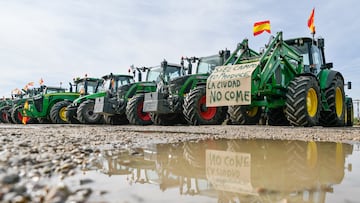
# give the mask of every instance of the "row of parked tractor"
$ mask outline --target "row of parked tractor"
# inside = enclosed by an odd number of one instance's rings
[[[233,52],[226,49],[220,51],[214,55],[203,57],[183,57],[179,64],[169,63],[164,59],[159,66],[151,67],[131,67],[132,74],[127,75],[111,73],[100,78],[83,77],[74,79],[69,89],[47,86],[43,85],[14,95],[12,99],[4,99],[0,104],[1,122],[8,123],[50,123],[93,124],[174,125],[179,124],[202,125],[215,125],[222,124],[225,120],[229,124],[253,124],[266,123],[270,125],[312,126],[316,125],[329,126],[353,126],[353,106],[352,99],[344,94],[344,86],[351,88],[350,81],[346,85],[343,75],[339,72],[332,69],[332,63],[325,62],[324,45],[324,38],[317,39],[305,37],[283,40],[281,31],[276,36],[271,38],[269,42],[262,51],[257,52],[249,48],[247,38],[238,44]]]

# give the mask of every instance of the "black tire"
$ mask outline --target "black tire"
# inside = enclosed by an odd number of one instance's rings
[[[280,107],[280,108],[269,109],[268,114],[268,123],[269,125],[278,126],[287,126],[291,124],[289,122],[285,115],[284,109]]]
[[[1,116],[0,119],[2,123],[7,123],[11,122],[9,120],[8,114],[9,116],[8,112],[10,108],[9,106],[5,106],[1,108],[0,109]]]
[[[289,121],[291,125],[296,126],[303,126],[308,127],[313,126],[318,124],[320,115],[321,100],[320,99],[320,90],[318,82],[316,78],[312,76],[300,76],[295,78],[290,82],[286,96],[286,105],[285,114]]]
[[[353,102],[351,98],[348,98],[346,102],[346,116],[345,118],[346,126],[350,126],[349,127],[353,126],[354,122],[354,111]]]
[[[17,105],[19,106],[14,107],[11,112],[11,117],[15,124],[22,124],[23,117],[21,113],[23,109],[23,106],[21,105]]]
[[[193,125],[215,125],[222,124],[226,118],[227,107],[206,107],[206,91],[205,87],[201,86],[194,89],[190,90],[189,94],[187,94],[184,100],[183,109],[183,114],[188,124]]]
[[[94,109],[95,101],[93,100],[86,100],[80,104],[77,110],[77,119],[80,123],[85,124],[100,124],[104,122],[103,117],[103,115],[101,114],[94,113]]]
[[[182,114],[178,114],[174,113],[170,114],[164,114],[150,113],[151,121],[152,119],[153,124],[157,125],[161,125],[166,126],[175,125],[181,123],[181,120]]]
[[[335,76],[329,87],[325,89],[325,97],[327,101],[330,111],[321,111],[320,116],[320,124],[324,126],[329,126],[333,127],[340,126],[344,126],[345,124],[345,103],[344,84],[343,80],[340,75],[336,75],[338,76]]]
[[[151,125],[152,123],[150,115],[151,114],[147,112],[143,112],[144,94],[137,94],[128,101],[126,108],[126,115],[128,120],[130,124],[137,125]]]
[[[130,122],[127,119],[126,114],[121,114],[123,115],[112,115],[110,116],[104,115],[104,119],[106,124],[113,125],[122,125],[127,124]]]
[[[10,107],[6,113],[7,113],[7,116],[9,123],[16,124],[16,122],[12,119],[11,115],[11,111],[12,112],[14,107]]]
[[[50,118],[52,123],[57,124],[64,124],[68,123],[66,119],[65,113],[66,109],[67,106],[70,105],[71,102],[67,101],[60,101],[56,103],[52,106],[52,107],[50,111]]]
[[[228,111],[229,116],[230,118],[231,124],[249,125],[253,125],[258,124],[262,114],[262,110],[261,107],[240,106],[229,106]]]
[[[75,108],[71,108],[73,109],[66,108],[66,110],[65,114],[67,122],[71,124],[78,124],[80,123],[78,119],[77,121],[77,109]]]

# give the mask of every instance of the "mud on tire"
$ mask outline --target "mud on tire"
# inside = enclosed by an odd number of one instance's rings
[[[259,107],[239,106],[229,106],[228,111],[230,118],[231,124],[251,125],[253,125],[258,124],[261,117],[262,111],[263,110]]]
[[[95,101],[93,100],[86,100],[80,104],[77,110],[77,119],[80,123],[87,124],[99,124],[103,123],[103,115],[101,114],[94,113],[94,109]]]

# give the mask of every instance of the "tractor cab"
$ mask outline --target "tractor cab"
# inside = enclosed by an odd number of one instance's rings
[[[209,74],[214,70],[216,66],[222,65],[225,61],[230,55],[230,51],[228,50],[222,50],[218,53],[220,54],[204,57],[202,57],[198,59],[198,65],[197,63],[196,73],[199,74],[205,73]]]
[[[109,74],[111,75],[106,75],[102,77],[103,81],[102,85],[100,88],[99,92],[109,90],[114,93],[118,88],[119,87],[130,84],[135,82],[133,78],[133,76],[127,75],[117,75]]]
[[[182,68],[180,65],[176,64],[166,63],[168,62],[164,60],[161,64],[160,66],[156,66],[151,68],[147,68],[147,74],[146,81],[154,81],[158,83],[161,81],[162,82],[167,84],[169,81],[173,79],[181,76],[184,75]]]
[[[72,91],[72,86],[75,86],[75,92],[81,93],[79,94],[82,95],[86,95],[98,92],[99,90],[99,88],[102,83],[103,79],[95,78],[90,78],[87,77],[83,78],[78,78],[74,79],[74,85],[71,85],[70,88],[71,93]]]
[[[296,51],[303,56],[304,71],[306,73],[312,73],[316,76],[320,71],[320,69],[324,69],[325,68],[329,69],[332,68],[332,63],[328,63],[328,64],[325,63],[325,59],[323,51],[324,45],[324,39],[321,38],[317,40],[317,41],[310,38],[298,38],[294,39],[286,40],[285,43],[286,43]]]

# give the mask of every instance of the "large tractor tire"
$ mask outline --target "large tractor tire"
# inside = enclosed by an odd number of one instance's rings
[[[143,112],[144,96],[144,94],[139,94],[137,95],[136,95],[129,100],[126,107],[126,115],[128,120],[130,124],[137,125],[151,125],[152,123],[151,116],[150,118],[150,113],[146,112]]]
[[[9,116],[8,112],[10,108],[9,106],[7,106],[0,108],[0,110],[1,115],[0,119],[2,123],[7,123],[11,122],[9,120]]]
[[[99,124],[103,123],[103,115],[101,114],[94,113],[94,109],[95,101],[93,100],[86,100],[80,104],[77,110],[77,119],[80,123],[85,124]]]
[[[113,125],[121,125],[128,124],[129,122],[126,116],[126,114],[121,114],[123,115],[114,115],[110,116],[104,115],[104,119],[106,124]]]
[[[68,123],[66,119],[65,113],[66,111],[66,107],[71,104],[70,103],[69,101],[60,101],[56,103],[52,106],[52,107],[50,111],[50,118],[52,123],[57,124],[64,124]]]
[[[344,126],[345,122],[345,103],[344,84],[343,80],[340,76],[336,76],[331,83],[331,85],[326,89],[325,90],[325,97],[329,106],[330,111],[321,111],[320,116],[320,124],[324,126]]]
[[[16,123],[14,124],[22,124],[23,117],[21,113],[21,112],[23,109],[24,108],[20,105],[15,107],[14,107],[11,112],[11,116],[12,120]]]
[[[78,124],[80,123],[78,119],[77,121],[77,109],[70,109],[66,108],[66,110],[65,114],[67,122],[71,124]]]
[[[320,115],[321,100],[320,99],[320,90],[318,82],[316,78],[311,76],[300,76],[291,81],[288,87],[288,91],[286,95],[286,108],[285,113],[291,125],[296,126],[303,126],[308,127],[313,126],[318,124]]]
[[[176,113],[170,114],[164,114],[150,113],[151,121],[152,119],[153,124],[158,125],[168,126],[177,124],[181,123],[181,119],[182,115],[180,114],[174,114]]]
[[[241,106],[229,106],[228,111],[230,118],[231,124],[249,125],[253,125],[258,124],[261,117],[262,111],[263,110],[259,107]]]
[[[185,118],[190,125],[215,125],[222,124],[226,118],[227,107],[206,107],[206,91],[205,87],[198,87],[190,91],[185,98],[183,106],[183,113]]]
[[[273,109],[269,109],[268,114],[268,123],[269,125],[278,126],[287,126],[291,124],[289,122],[285,115],[284,109],[282,108],[275,108]]]
[[[47,118],[37,118],[38,123],[41,124],[50,124],[51,122],[52,121]]]
[[[353,102],[351,98],[348,98],[346,101],[345,121],[345,125],[348,126],[353,126],[354,122],[354,111]]]

